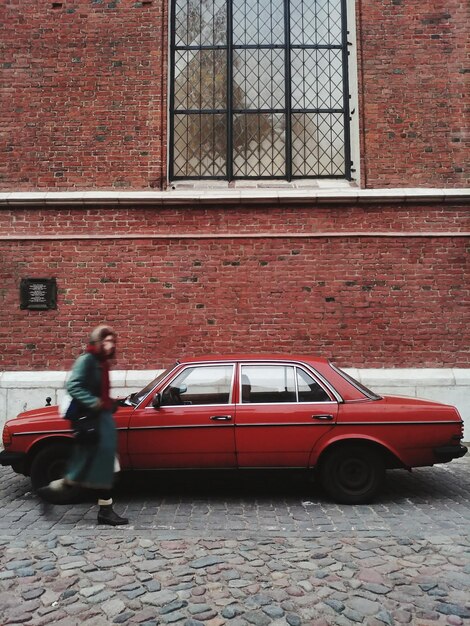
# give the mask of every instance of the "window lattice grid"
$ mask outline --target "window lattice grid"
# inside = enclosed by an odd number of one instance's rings
[[[273,178],[282,177],[285,170],[285,125],[284,114],[273,114],[249,113],[235,115],[233,120],[234,136],[234,178],[246,178],[252,176],[260,178]]]
[[[170,112],[170,178],[264,178],[329,177],[346,178],[350,176],[348,99],[345,0],[173,0]]]
[[[226,170],[226,130],[225,116],[218,114],[202,114],[175,115],[174,126],[174,175],[178,178],[211,178],[224,177]]]

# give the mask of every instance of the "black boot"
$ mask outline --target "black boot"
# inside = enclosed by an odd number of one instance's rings
[[[36,492],[39,497],[44,503],[61,505],[68,504],[72,504],[80,502],[81,495],[81,491],[79,487],[75,485],[71,485],[63,482],[60,485],[54,486],[53,483],[42,487],[38,488]]]
[[[127,525],[129,523],[128,519],[120,516],[113,510],[112,504],[110,505],[100,506],[97,519],[99,524],[105,524],[113,526],[123,525]]]

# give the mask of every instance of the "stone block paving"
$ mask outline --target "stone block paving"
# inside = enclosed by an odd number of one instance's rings
[[[265,474],[234,477],[226,474],[151,474],[126,476],[117,490],[117,510],[129,516],[132,525],[115,529],[95,525],[96,508],[90,504],[56,507],[44,512],[30,490],[28,479],[13,474],[9,468],[0,468],[0,625],[58,625],[64,626],[122,624],[197,626],[313,626],[361,624],[372,626],[408,624],[418,626],[470,624],[470,460],[468,456],[448,465],[416,470],[411,474],[402,471],[390,472],[386,489],[374,505],[348,507],[330,503],[315,485],[296,475]]]

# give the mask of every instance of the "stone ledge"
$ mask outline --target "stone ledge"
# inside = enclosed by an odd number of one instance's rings
[[[33,389],[44,388],[63,389],[69,372],[63,371],[6,371],[0,373],[0,388],[7,389],[19,389],[26,388]],[[157,375],[161,370],[141,370],[137,371],[127,370],[112,370],[110,374],[111,383],[113,387],[143,387]]]
[[[470,386],[470,368],[389,368],[385,369],[373,368],[344,368],[349,374],[365,384],[394,387],[413,386],[437,386],[441,387],[447,385]],[[60,389],[64,387],[68,372],[62,371],[5,371],[0,373],[0,387],[5,389],[50,387]],[[110,372],[112,385],[116,387],[134,387],[144,386],[164,370],[159,369],[155,370],[114,370]]]
[[[401,369],[397,368],[392,370],[386,369],[382,370],[378,369],[364,369],[356,370],[358,380],[370,386],[377,385],[392,387],[398,386],[399,387],[420,385],[439,386],[456,385],[455,369],[417,369],[405,368]],[[465,384],[470,385],[470,370],[462,369],[459,375],[459,384]]]
[[[63,388],[66,380],[67,372],[61,371],[8,371],[0,373],[0,388],[9,389],[18,389],[27,388],[32,389],[48,387],[58,389]]]
[[[221,188],[209,189],[178,189],[166,191],[140,191],[122,192],[110,191],[30,192],[0,192],[0,207],[46,207],[75,206],[87,208],[91,206],[105,207],[110,206],[149,205],[157,207],[196,204],[218,204],[223,203],[228,205],[261,204],[283,204],[287,203],[314,204],[344,203],[349,204],[386,202],[399,203],[433,203],[470,202],[470,189],[462,188],[451,189],[431,188],[397,188],[363,189],[338,185],[338,188],[245,188],[227,189]]]

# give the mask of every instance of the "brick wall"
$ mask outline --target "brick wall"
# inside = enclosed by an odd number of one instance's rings
[[[367,187],[393,186],[465,187],[469,182],[468,153],[469,146],[468,53],[468,5],[460,0],[413,2],[406,0],[357,0],[357,9],[361,124],[363,185]]]
[[[468,238],[456,236],[468,226],[468,206],[410,205],[361,205],[213,207],[13,209],[0,210],[0,340],[3,347],[0,357],[0,370],[65,370],[70,366],[91,327],[104,320],[114,325],[120,334],[119,369],[159,369],[180,356],[241,351],[316,353],[333,358],[347,367],[468,367],[470,293],[468,282]],[[19,309],[19,284],[22,277],[57,277],[59,291],[58,310],[31,311]]]
[[[0,189],[160,188],[166,167],[165,125],[166,99],[166,75],[161,69],[167,65],[166,6],[162,1],[140,2],[87,0],[54,2],[38,0],[24,1],[7,0],[0,21],[0,46],[4,103],[2,107],[2,155],[0,167]]]
[[[160,368],[179,356],[209,352],[260,351],[316,352],[351,367],[468,367],[469,330],[468,239],[450,234],[468,229],[468,205],[412,204],[322,205],[204,206],[202,201],[183,207],[150,208],[107,206],[84,208],[0,209],[0,235],[14,239],[0,241],[0,370],[67,370],[80,348],[89,328],[106,318],[121,333],[119,369]],[[168,5],[161,0],[135,2],[87,0],[49,2],[9,0],[3,4],[0,31],[2,91],[0,190],[148,189],[164,187],[166,167],[166,70]],[[444,10],[437,0],[417,4],[404,0],[356,0],[357,17],[362,185],[369,187],[464,187],[468,182],[468,117],[464,60],[467,23],[466,6],[458,0],[449,0]],[[58,310],[34,312],[19,309],[19,284],[22,277],[57,277],[59,291]]]
[[[54,2],[8,0],[4,5],[0,29],[0,43],[3,98],[1,132],[0,190],[116,188],[142,189],[162,187],[166,173],[166,132],[167,4],[162,0],[134,1],[85,0]],[[418,4],[404,0],[356,0],[357,10],[360,133],[363,186],[372,187],[462,187],[468,184],[468,106],[465,58],[468,16],[465,2],[450,0],[444,6],[437,0],[427,0]]]

